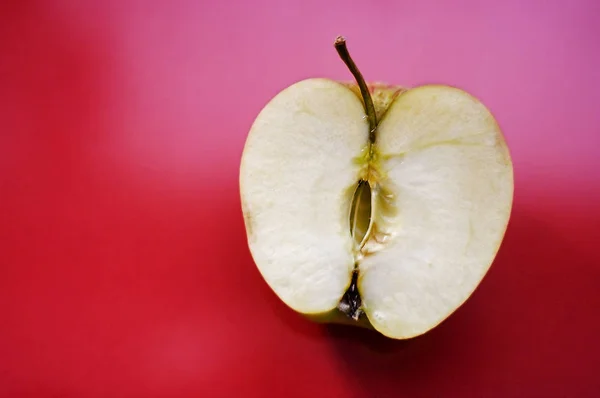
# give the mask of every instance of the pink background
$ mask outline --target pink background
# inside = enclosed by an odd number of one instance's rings
[[[594,243],[600,242],[600,3],[596,1],[237,1],[6,1],[0,4],[0,397],[9,397],[511,397],[597,397],[600,363],[600,261]],[[260,277],[247,250],[237,186],[239,160],[248,129],[259,110],[279,90],[305,77],[351,78],[331,44],[338,33],[346,36],[353,56],[367,79],[409,85],[433,82],[460,86],[485,101],[503,127],[515,162],[516,187],[513,217],[497,261],[470,301],[437,329],[410,342],[394,342],[359,329],[315,325],[295,315],[277,300]]]

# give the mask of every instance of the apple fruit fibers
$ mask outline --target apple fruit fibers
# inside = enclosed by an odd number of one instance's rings
[[[345,323],[369,327],[390,338],[405,339],[426,333],[447,318],[470,297],[489,269],[503,240],[511,212],[514,186],[511,157],[502,133],[492,114],[478,99],[460,89],[443,85],[426,85],[410,88],[366,83],[348,52],[344,38],[338,36],[334,46],[356,80],[356,85],[321,78],[310,78],[293,84],[276,95],[261,111],[250,129],[242,156],[239,179],[242,209],[250,252],[261,275],[277,296],[293,310],[317,321]]]

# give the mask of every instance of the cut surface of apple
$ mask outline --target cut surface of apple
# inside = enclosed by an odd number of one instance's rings
[[[313,78],[298,82],[283,90],[266,105],[253,123],[244,148],[240,169],[240,193],[249,247],[256,265],[266,282],[280,299],[297,312],[308,315],[344,313],[355,320],[366,318],[371,327],[388,337],[400,339],[415,337],[432,329],[449,316],[468,299],[486,274],[501,244],[511,212],[513,193],[513,171],[508,149],[498,125],[488,109],[478,100],[460,89],[441,85],[427,85],[406,89],[391,89],[371,85],[377,120],[375,139],[370,135],[372,129],[365,109],[365,100],[346,84],[327,79]],[[350,288],[357,292],[357,309],[344,300]]]

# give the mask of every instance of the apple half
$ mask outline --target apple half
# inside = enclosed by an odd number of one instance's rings
[[[239,179],[242,209],[250,252],[261,275],[277,296],[290,308],[317,321],[346,323],[369,327],[390,338],[405,339],[423,334],[440,324],[468,299],[487,273],[503,240],[511,212],[513,197],[513,171],[509,150],[498,125],[490,111],[477,99],[460,89],[442,85],[428,85],[406,88],[366,83],[348,53],[344,38],[337,37],[335,48],[354,76],[356,84],[342,83],[322,78],[312,78],[298,82],[280,92],[262,109],[250,129],[242,156]]]

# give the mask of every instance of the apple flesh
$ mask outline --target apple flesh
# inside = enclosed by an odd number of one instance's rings
[[[249,248],[258,270],[275,294],[290,308],[317,321],[338,322],[370,327],[391,338],[406,339],[426,333],[447,318],[468,299],[486,274],[502,242],[511,211],[513,194],[513,170],[509,152],[501,131],[490,111],[477,99],[460,89],[442,85],[426,85],[408,89],[380,84],[368,85],[376,117],[376,139],[372,140],[368,114],[359,86],[320,78],[312,78],[295,83],[277,94],[261,111],[251,127],[243,152],[240,168],[240,194]]]

